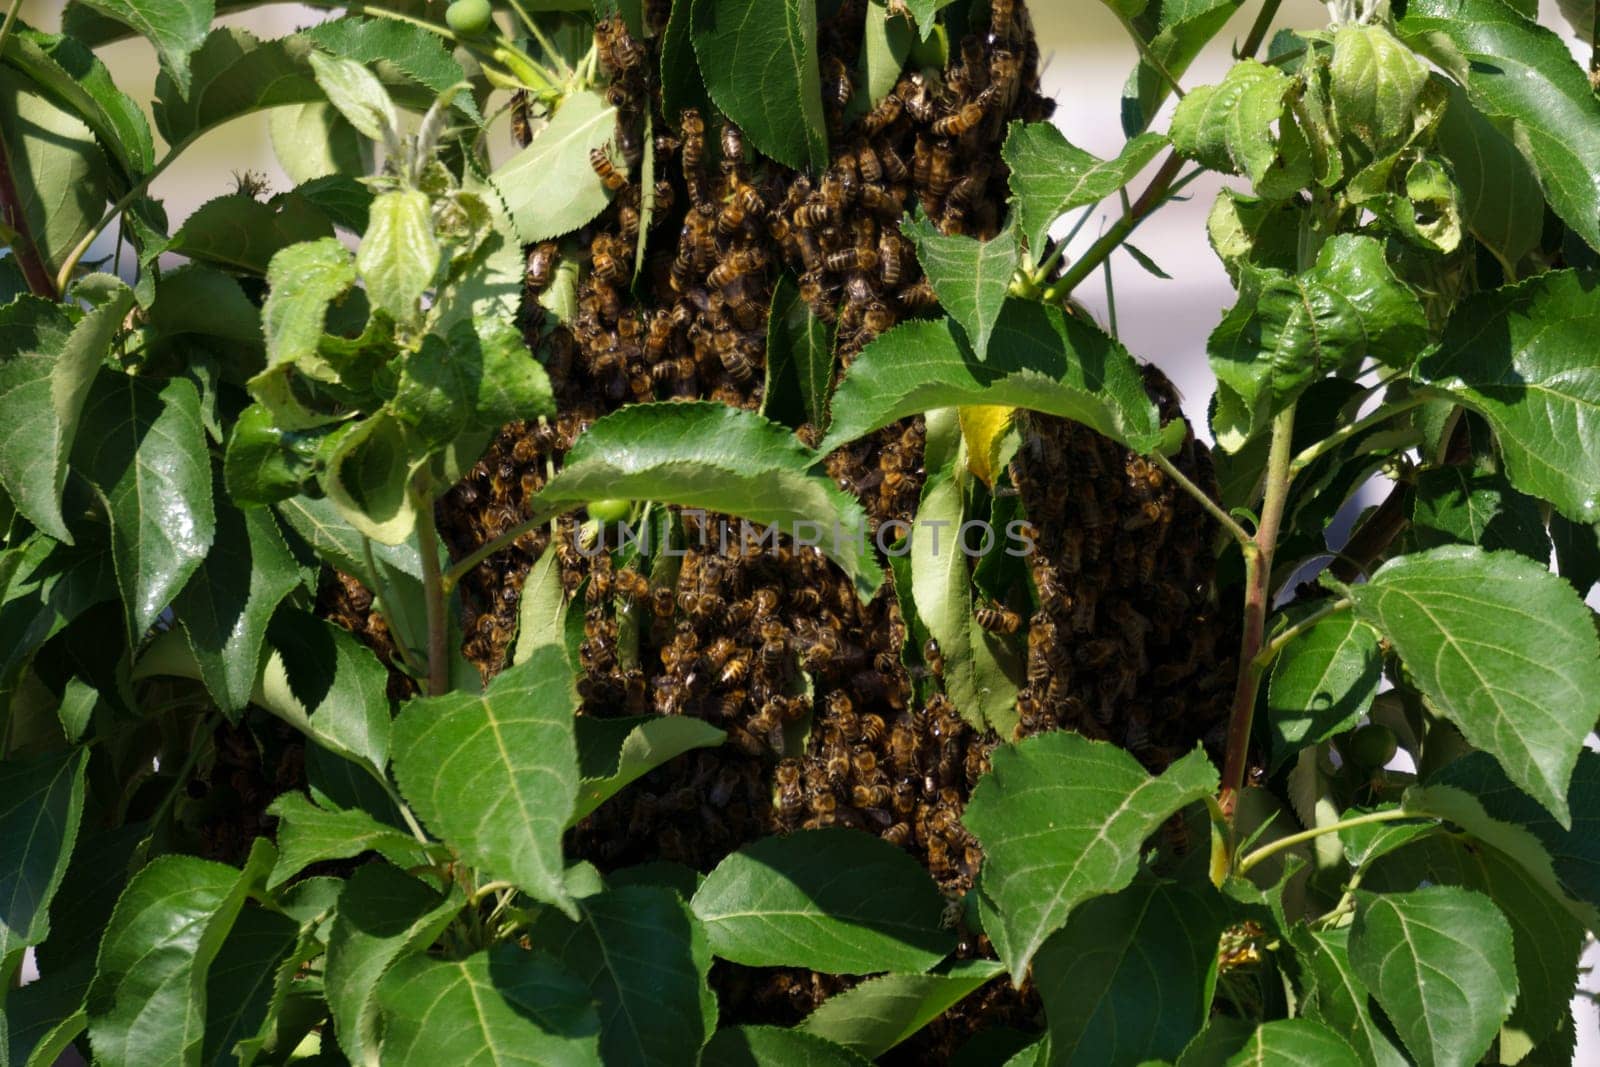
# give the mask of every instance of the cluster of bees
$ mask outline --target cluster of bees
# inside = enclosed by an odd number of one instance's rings
[[[1214,598],[1214,526],[1198,502],[1177,487],[1156,464],[1073,422],[1046,418],[1032,420],[1012,472],[1036,538],[1036,549],[1027,560],[1039,607],[1028,622],[1027,683],[1018,698],[1021,736],[1062,728],[1119,744],[1153,769],[1162,769],[1203,739],[1220,752],[1236,663],[1225,619]],[[1190,480],[1216,494],[1215,478],[1208,451],[1189,433],[1173,462]],[[1155,367],[1144,367],[1145,387],[1166,422],[1180,416],[1175,388]]]
[[[1008,187],[1000,151],[1008,121],[1045,119],[1053,106],[1038,93],[1038,55],[1022,0],[997,0],[953,47],[945,71],[908,71],[882,101],[861,101],[857,70],[867,0],[843,0],[818,31],[833,160],[821,174],[802,174],[755,156],[736,125],[692,110],[665,116],[654,72],[668,4],[646,4],[647,39],[635,41],[617,18],[600,23],[596,44],[618,120],[612,143],[591,164],[615,194],[610,208],[578,235],[529,248],[524,328],[552,377],[559,415],[508,428],[439,506],[440,533],[457,557],[510,529],[587,424],[626,403],[679,398],[712,399],[751,410],[762,403],[768,309],[778,277],[792,275],[810,311],[834,329],[840,366],[896,321],[939,311],[898,220],[920,210],[944,232],[990,238],[1002,224]],[[583,613],[579,687],[585,715],[696,715],[728,731],[727,744],[686,754],[641,778],[571,831],[569,851],[606,869],[668,859],[703,870],[759,835],[843,825],[879,835],[916,855],[952,897],[970,888],[983,857],[959,817],[999,738],[974,731],[938,691],[939,649],[907,649],[907,626],[891,583],[862,605],[848,580],[813,548],[721,542],[718,516],[674,515],[685,554],[670,567],[579,550],[574,520],[529,533],[466,576],[462,584],[464,654],[490,675],[500,669],[515,633],[519,593],[530,565],[545,551],[557,551],[570,611]],[[977,621],[1027,652],[1019,735],[1065,727],[1117,742],[1159,768],[1220,723],[1231,664],[1206,642],[1218,639],[1208,517],[1153,466],[1075,423],[1033,416],[1010,474],[1039,546],[1027,562],[1039,608],[1027,619],[1010,604],[984,604]],[[912,417],[828,456],[828,474],[861,501],[873,523],[914,517],[923,482],[924,422]],[[797,1020],[845,980],[786,970],[753,971],[720,963],[713,975],[728,1020]],[[999,984],[921,1034],[909,1048],[937,1063],[964,1032],[1002,1022],[1022,1026],[1038,1002]],[[575,261],[580,268],[573,314],[556,323],[536,299]],[[327,613],[378,642],[357,588],[340,587]],[[1202,486],[1213,482],[1206,450],[1190,438],[1173,462]],[[1179,414],[1172,387],[1151,370],[1147,385],[1167,420]],[[647,136],[655,180],[642,186]],[[807,423],[796,433],[814,445],[820,430]],[[969,938],[966,954],[986,952],[982,938]]]

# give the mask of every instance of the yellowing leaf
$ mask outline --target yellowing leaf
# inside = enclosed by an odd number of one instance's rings
[[[1001,405],[974,405],[959,408],[959,419],[962,435],[967,447],[967,468],[987,486],[994,487],[1001,441],[1011,426],[1017,408]]]

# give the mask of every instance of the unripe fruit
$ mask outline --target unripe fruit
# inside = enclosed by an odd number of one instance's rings
[[[1376,723],[1369,723],[1359,727],[1350,734],[1342,748],[1348,755],[1351,762],[1366,770],[1375,770],[1386,766],[1396,755],[1398,746],[1395,734],[1386,726]]]
[[[602,499],[588,502],[587,507],[588,514],[591,518],[601,522],[619,522],[628,518],[632,511],[632,501],[625,499]]]
[[[492,20],[492,10],[489,0],[454,0],[445,11],[445,20],[450,29],[456,34],[464,36],[479,36],[490,28]]]

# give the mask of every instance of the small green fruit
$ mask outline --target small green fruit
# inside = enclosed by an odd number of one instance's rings
[[[1377,723],[1369,723],[1359,727],[1351,733],[1342,747],[1352,762],[1363,769],[1374,770],[1384,767],[1394,758],[1398,749],[1396,736],[1388,727]]]
[[[445,11],[445,20],[450,29],[456,34],[464,36],[477,36],[483,34],[492,26],[492,9],[489,0],[454,0]]]
[[[587,504],[587,510],[590,517],[601,522],[619,522],[625,520],[631,515],[633,507],[632,501],[624,499],[604,499],[592,501]]]

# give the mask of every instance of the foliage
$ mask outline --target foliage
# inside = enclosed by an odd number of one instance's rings
[[[0,39],[0,560],[0,969],[5,1063],[46,1065],[70,1045],[99,1063],[866,1063],[1006,983],[1038,992],[1026,1031],[980,1033],[967,1055],[1031,1063],[1548,1063],[1571,1055],[1578,954],[1600,926],[1600,757],[1583,749],[1600,715],[1600,637],[1585,598],[1600,573],[1600,373],[1592,348],[1600,307],[1600,101],[1559,37],[1507,0],[1332,3],[1333,25],[1267,36],[1279,4],[1268,0],[1218,84],[1186,87],[1166,130],[1153,130],[1161,103],[1241,2],[1106,2],[1139,46],[1122,105],[1128,144],[1110,160],[1083,152],[1049,124],[992,113],[1001,83],[969,102],[896,95],[945,68],[1021,3],[867,2],[857,70],[824,56],[824,0],[543,0],[363,3],[277,41],[215,25],[251,0],[72,0],[55,35],[7,18]],[[574,855],[572,829],[669,760],[739,752],[746,730],[680,715],[582,714],[584,645],[553,550],[528,575],[513,663],[486,679],[461,657],[461,580],[483,561],[588,505],[584,546],[625,520],[680,534],[684,508],[738,516],[778,545],[832,527],[818,557],[861,602],[894,602],[920,717],[938,700],[995,745],[959,818],[974,872],[966,895],[945,895],[893,825],[823,826],[748,841],[702,872],[660,863],[600,869]],[[894,229],[939,306],[852,349],[803,276],[779,276],[760,312],[766,378],[759,412],[701,399],[633,403],[594,421],[506,528],[454,559],[435,525],[440,502],[504,427],[556,417],[555,347],[523,290],[549,247],[566,257],[539,306],[570,319],[580,276],[648,279],[653,223],[702,209],[655,202],[655,152],[723,116],[743,130],[705,151],[728,175],[759,159],[817,175],[849,141],[844,124],[935,107],[946,132],[993,119],[1011,214],[982,241],[912,205]],[[1126,448],[1129,466],[1194,497],[1214,522],[1218,632],[1243,634],[1226,733],[1207,749],[1152,754],[1065,731],[1029,734],[1019,649],[1043,641],[1044,573],[919,542],[892,548],[827,463],[914,416],[926,430],[918,526],[1027,519],[1010,459],[1044,447],[1043,420],[1069,420]],[[1137,358],[1072,303],[1073,290],[1120,249],[1159,272],[1128,237],[1203,170],[1241,177],[1216,197],[1209,234],[1239,293],[1208,339],[1221,500],[1179,470],[1188,427],[1150,399]],[[149,189],[205,131],[264,108],[297,187],[267,199],[250,180],[173,226]],[[721,1013],[713,975],[741,968],[800,968],[849,979],[793,1027]],[[269,791],[232,864],[205,858],[225,822],[227,737],[301,752],[292,788]],[[573,236],[612,209],[635,166],[645,189],[626,265],[570,257]],[[160,140],[93,51],[129,33],[146,39],[162,70],[148,101]],[[369,591],[386,653],[332,621],[319,592],[344,579]],[[1120,194],[1121,214],[1076,260],[1056,238],[1064,216]],[[803,658],[781,742],[801,746],[825,724]],[[1328,529],[1356,487],[1376,473],[1391,495],[1335,546]],[[626,77],[650,89],[641,145],[618,143]],[[507,105],[532,139],[496,167],[486,130]],[[624,544],[610,559],[672,576],[672,553]],[[90,247],[113,228],[132,254],[85,269]],[[893,242],[847,254],[875,270]],[[660,68],[630,59],[649,37]]]

